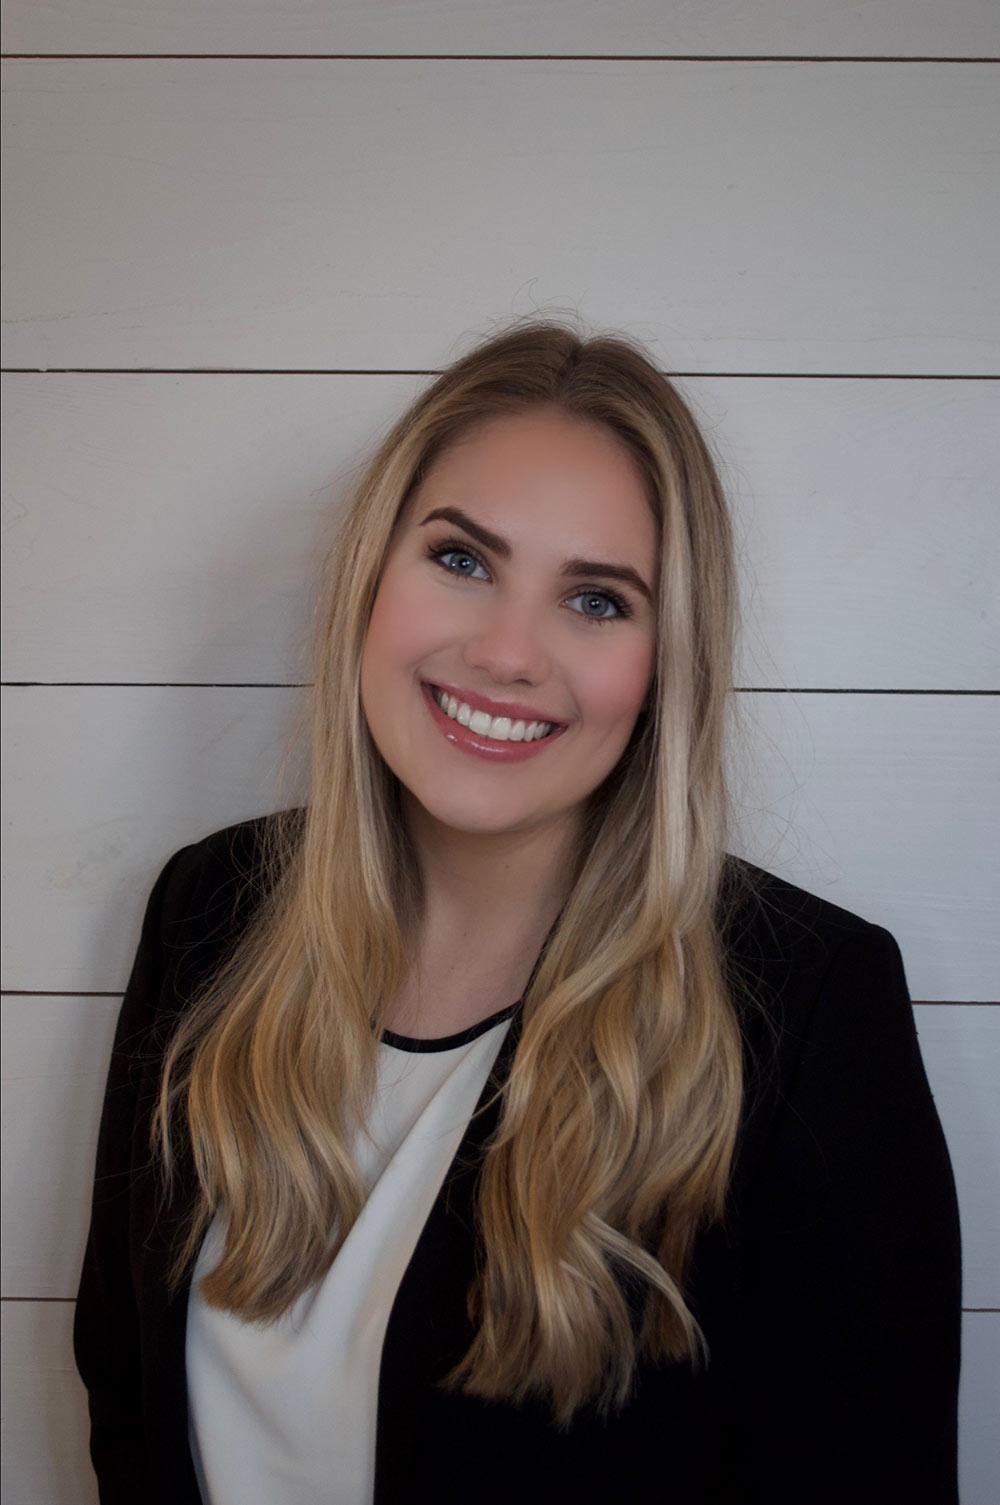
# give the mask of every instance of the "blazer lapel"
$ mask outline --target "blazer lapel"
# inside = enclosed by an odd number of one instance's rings
[[[474,1194],[488,1140],[498,1125],[502,1104],[501,1090],[509,1074],[521,1027],[521,1014],[517,1011],[502,1042],[489,1077],[413,1251],[392,1306],[383,1345],[378,1392],[375,1474],[375,1498],[411,1498],[405,1460],[413,1450],[408,1445],[409,1434],[418,1424],[417,1397],[442,1376],[462,1357],[475,1333],[466,1313],[466,1293],[475,1272],[477,1245],[474,1214]]]

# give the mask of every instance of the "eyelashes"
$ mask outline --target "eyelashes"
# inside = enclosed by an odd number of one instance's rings
[[[473,559],[485,569],[489,568],[476,550],[461,540],[451,539],[429,546],[427,553],[445,571],[459,578],[468,578],[443,563],[444,557],[452,553],[457,553]],[[584,587],[573,593],[572,600],[581,595],[597,596],[607,600],[615,607],[619,618],[628,619],[634,615],[631,605],[620,593],[607,587]],[[617,619],[611,616],[595,617],[578,611],[582,619],[600,626]]]

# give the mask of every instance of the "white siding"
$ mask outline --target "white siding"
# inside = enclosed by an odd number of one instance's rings
[[[394,375],[49,375],[6,375],[1,389],[8,420],[3,593],[5,681],[298,683],[308,677],[308,582],[362,458],[426,378]],[[993,382],[688,378],[681,383],[723,456],[739,536],[747,635],[736,683],[756,688],[980,689],[1000,683],[999,549],[993,525],[1000,471],[1000,414]]]
[[[281,687],[58,686],[3,689],[7,750],[4,791],[10,856],[5,882],[4,986],[22,991],[117,991],[125,983],[146,895],[163,861],[181,844],[272,805],[296,803],[298,785],[291,762],[283,794],[275,794],[274,770],[302,706],[301,692]],[[1000,701],[990,696],[822,694],[742,695],[732,746],[732,779],[742,806],[733,847],[805,887],[891,928],[902,946],[915,999],[994,1002],[1000,961],[995,819]]]
[[[31,53],[352,54],[454,54],[749,55],[990,57],[1000,51],[1000,23],[992,0],[879,0],[860,5],[853,0],[714,0],[579,0],[412,0],[393,5],[357,0],[204,0],[166,5],[155,0],[10,0],[5,7],[4,50]]]
[[[5,1401],[2,1423],[2,1471],[0,1481],[5,1505],[97,1505],[97,1490],[89,1460],[86,1392],[74,1365],[71,1332],[74,1305],[69,1302],[7,1301],[2,1306],[3,1377]]]
[[[71,1340],[72,1303],[5,1302],[2,1312],[5,1407],[2,1425],[3,1463],[0,1477],[5,1505],[98,1505],[87,1449],[86,1394],[73,1364]],[[960,1407],[960,1496],[962,1505],[997,1505],[1000,1450],[995,1419],[995,1400],[1000,1387],[1000,1314],[966,1313],[963,1322],[963,1374]]]
[[[121,996],[96,997],[11,995],[3,999],[3,1156],[5,1191],[3,1214],[3,1289],[9,1299],[66,1299],[75,1296],[87,1227],[100,1101]],[[964,1241],[964,1303],[971,1308],[993,1305],[1000,1282],[1000,1218],[997,1214],[1000,1171],[993,1149],[1000,1131],[1000,1108],[994,1086],[1000,1075],[1000,1011],[993,1007],[926,1003],[916,1005],[917,1028],[926,1069],[950,1147],[958,1190]]]
[[[455,354],[461,333],[550,302],[571,306],[593,323],[628,328],[678,371],[986,374],[992,370],[999,325],[995,75],[983,65],[739,62],[370,60],[205,60],[15,61],[6,67],[9,108],[7,267],[6,366],[95,368],[427,369]]]

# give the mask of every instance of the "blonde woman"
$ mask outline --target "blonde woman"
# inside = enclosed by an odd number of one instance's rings
[[[310,798],[304,810],[236,826],[176,853],[155,885],[121,1015],[100,1137],[93,1218],[78,1306],[75,1351],[91,1397],[92,1451],[104,1501],[193,1505],[492,1505],[625,1501],[906,1504],[954,1502],[959,1293],[957,1216],[949,1161],[919,1056],[900,952],[887,931],[731,856],[723,758],[736,610],[730,525],[713,462],[685,401],[635,344],[536,322],[491,339],[442,374],[395,425],[355,493],[330,562],[316,664]]]

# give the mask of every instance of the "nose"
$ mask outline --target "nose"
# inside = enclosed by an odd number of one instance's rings
[[[464,663],[471,669],[480,671],[499,685],[521,683],[533,685],[544,683],[551,671],[551,660],[536,621],[525,607],[511,600],[503,602],[494,597],[477,623],[477,630],[469,633],[463,652]]]

